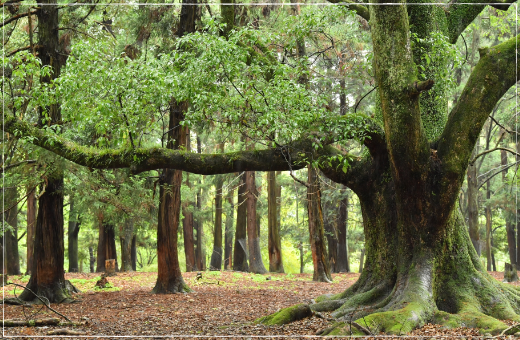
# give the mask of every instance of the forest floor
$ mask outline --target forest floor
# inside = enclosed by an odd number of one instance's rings
[[[254,320],[288,306],[300,303],[310,303],[312,299],[322,294],[342,292],[360,277],[357,273],[333,274],[333,284],[312,282],[312,274],[273,274],[259,275],[237,272],[224,271],[220,272],[203,272],[203,279],[196,280],[196,273],[183,273],[184,280],[194,291],[187,294],[155,295],[150,293],[155,284],[156,273],[120,273],[107,279],[113,288],[98,289],[94,287],[100,274],[67,273],[66,277],[82,292],[74,295],[77,303],[57,305],[52,303],[53,308],[65,315],[78,325],[69,328],[100,339],[110,339],[114,336],[141,336],[140,339],[158,339],[162,336],[171,336],[176,339],[203,336],[207,339],[216,336],[247,339],[247,335],[268,336],[272,338],[297,338],[304,335],[307,340],[318,331],[329,326],[329,322],[315,316],[283,326],[268,327],[252,324]],[[4,305],[4,318],[24,320],[58,316],[51,311],[41,306],[28,307]],[[432,337],[436,336],[467,337],[479,335],[478,330],[463,328],[446,330],[434,325],[427,325],[409,335]],[[6,340],[13,335],[28,338],[45,335],[50,331],[65,327],[61,326],[21,327],[3,329]],[[2,288],[6,298],[22,293],[20,289],[10,285]],[[29,276],[11,276],[8,280],[23,285],[27,283]],[[504,273],[490,272],[494,277],[501,280]]]

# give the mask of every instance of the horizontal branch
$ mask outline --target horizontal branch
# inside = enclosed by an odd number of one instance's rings
[[[198,174],[210,175],[246,171],[278,171],[297,170],[303,168],[306,163],[306,154],[313,151],[312,141],[308,140],[297,141],[289,145],[276,148],[261,150],[242,151],[216,154],[201,154],[193,153],[182,150],[173,150],[157,147],[129,149],[101,149],[82,146],[44,129],[40,129],[16,118],[4,114],[4,130],[19,138],[28,137],[28,141],[34,145],[39,146],[77,164],[87,167],[101,169],[130,168],[133,173],[166,168],[175,169]]]
[[[328,2],[345,6],[354,11],[360,16],[366,20],[369,21],[370,19],[370,15],[369,11],[367,7],[349,0],[328,0]]]
[[[473,165],[478,158],[486,154],[499,150],[507,151],[508,152],[519,157],[520,157],[520,154],[515,151],[511,149],[501,147],[497,147],[489,150],[486,150],[476,155],[469,163],[471,165]]]
[[[6,25],[23,17],[30,16],[28,15],[33,15],[37,13],[36,9],[35,11],[32,11],[19,14],[12,17],[0,23],[0,27],[2,27]]]
[[[25,164],[35,164],[36,162],[36,160],[26,160],[11,164],[1,169],[1,172],[3,172],[15,167]]]

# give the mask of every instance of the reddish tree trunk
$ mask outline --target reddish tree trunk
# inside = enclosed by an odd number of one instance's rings
[[[276,182],[276,172],[268,172],[267,178],[268,180],[268,238],[269,264],[269,271],[272,272],[283,273],[284,271],[282,259],[281,244],[280,234],[279,205],[278,196],[279,198],[278,192],[281,192],[281,187]]]
[[[116,249],[115,231],[115,227],[113,225],[105,223],[101,223],[99,229],[98,247],[97,258],[97,265],[96,272],[102,272],[106,271],[105,264],[106,260],[114,259],[116,271],[119,271],[118,265]]]
[[[228,270],[232,268],[232,257],[233,235],[233,227],[234,209],[233,194],[234,190],[229,190],[226,197],[228,201],[230,206],[226,212],[225,228],[224,253],[224,269]]]
[[[31,188],[28,188],[32,191],[28,194],[27,201],[27,237],[26,235],[27,243],[27,266],[26,275],[31,275],[33,266],[34,262],[33,260],[34,254],[34,240],[36,221],[36,202],[35,189],[31,190]]]

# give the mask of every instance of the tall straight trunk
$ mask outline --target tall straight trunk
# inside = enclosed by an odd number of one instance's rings
[[[277,201],[278,186],[276,182],[276,172],[272,171],[267,173],[267,178],[268,186],[267,184],[268,198],[268,241],[269,263],[269,272],[284,273],[282,258],[279,219],[279,201]]]
[[[203,247],[203,224],[199,214],[199,216],[197,219],[194,219],[194,228],[196,231],[197,235],[196,239],[195,258],[197,270],[205,270],[205,253]],[[196,196],[196,201],[195,203],[196,211],[201,212],[201,189],[198,189]],[[201,141],[199,136],[197,136],[197,153],[201,154]],[[201,183],[199,179],[199,186]]]
[[[488,181],[486,187],[486,197],[488,201],[485,208],[486,226],[486,250],[487,266],[487,270],[490,271],[492,270],[492,253],[491,242],[492,224],[492,220],[491,209],[489,200],[491,195],[490,194],[490,181]]]
[[[183,220],[184,247],[186,263],[186,272],[190,272],[196,270],[195,261],[194,227],[193,213],[189,206],[193,206],[189,201],[185,199],[182,205],[184,219]],[[186,127],[186,147],[187,153],[191,151],[190,131]],[[185,183],[188,188],[191,188],[189,177],[189,173],[185,173],[186,179]]]
[[[213,252],[211,258],[210,266],[210,270],[221,270],[222,266],[222,259],[223,255],[222,246],[222,210],[223,202],[222,195],[223,179],[221,175],[217,175],[216,182],[215,210],[214,240]]]
[[[132,245],[134,230],[134,224],[133,219],[129,218],[124,222],[123,227],[120,231],[121,258],[121,271],[125,272],[129,272],[134,271],[132,264]]]
[[[257,193],[255,179],[255,171],[246,171],[246,191],[247,219],[247,239],[249,258],[249,271],[253,273],[262,274],[266,273],[267,271],[264,266],[261,256],[260,245],[260,240],[258,236],[257,213],[256,209],[257,201]]]
[[[69,210],[68,233],[68,246],[69,268],[69,272],[78,272],[79,267],[78,264],[78,238],[80,226],[79,217],[75,209],[74,198],[72,195],[70,198]]]
[[[303,245],[300,241],[298,248],[299,249],[300,261],[300,274],[303,274],[304,272],[304,258]]]
[[[96,272],[95,271],[96,258],[94,255],[93,247],[91,246],[89,246],[89,267],[90,273]]]
[[[224,247],[224,269],[228,270],[232,268],[232,258],[233,236],[233,227],[234,211],[234,207],[233,196],[234,190],[229,190],[226,196],[226,198],[229,204],[229,207],[226,212],[225,228]]]
[[[71,301],[71,284],[66,285],[64,274],[64,243],[63,239],[64,231],[63,208],[63,174],[59,159],[55,159],[54,165],[49,166],[45,191],[39,198],[37,219],[36,223],[33,262],[33,271],[26,290],[18,297],[24,301],[36,301],[35,293],[46,298],[51,303],[58,303]],[[40,83],[50,84],[56,78],[60,77],[60,56],[58,12],[58,5],[56,0],[42,0],[41,10],[37,11],[38,25],[38,36],[39,56],[42,67],[49,66],[52,72],[40,76]],[[61,112],[58,104],[53,104],[45,108],[40,107],[38,125],[43,125],[44,116],[51,118],[45,124],[55,124],[61,121]]]
[[[506,211],[505,217],[506,227],[506,232],[508,248],[509,255],[510,259],[510,263],[515,265],[517,264],[516,251],[516,240],[514,226],[512,222],[513,218],[514,220],[514,215]],[[503,150],[499,150],[501,151],[501,165],[504,169],[502,172],[502,182],[505,184],[507,181],[507,168],[506,168],[508,160],[507,159],[507,151]]]
[[[247,243],[246,239],[247,235],[247,211],[246,194],[247,190],[246,185],[246,172],[244,172],[240,178],[238,190],[237,213],[237,219],[235,235],[233,259],[233,270],[246,272],[249,271],[246,247]]]
[[[102,222],[102,220],[100,220],[98,232],[98,241],[97,250],[96,263],[97,261],[96,268],[96,272],[104,272],[105,270],[105,262],[108,258],[106,256],[106,243],[107,241],[105,233],[105,226]]]
[[[29,192],[27,198],[27,215],[26,219],[27,223],[27,234],[26,238],[27,250],[27,265],[26,276],[31,274],[34,263],[33,259],[34,255],[34,240],[36,221],[36,202],[35,189],[28,188]]]
[[[314,269],[313,274],[313,281],[326,282],[331,282],[332,280],[329,267],[328,265],[323,223],[323,216],[321,204],[321,193],[318,174],[315,168],[311,164],[308,167],[308,186],[307,190],[308,210],[308,222],[310,238],[310,243],[313,261],[313,265]]]
[[[481,252],[480,243],[479,225],[478,220],[478,187],[477,172],[477,168],[476,164],[469,164],[467,171],[468,195],[468,221],[470,238],[474,247],[480,257]],[[478,146],[478,143],[473,152],[472,158],[476,155],[476,151]]]
[[[345,115],[347,110],[346,96],[345,89],[345,80],[346,79],[342,78],[340,80],[340,91],[341,89],[340,96],[340,115]]]
[[[160,181],[160,189],[158,219],[157,234],[157,244],[158,274],[156,284],[152,293],[159,294],[185,292],[190,290],[183,280],[178,259],[178,229],[180,220],[181,206],[181,197],[182,171],[170,169],[163,169]],[[170,103],[169,122],[166,147],[169,149],[177,149],[186,144],[186,132],[185,128],[180,126],[188,107],[188,102],[178,102],[173,98]],[[193,18],[197,6],[183,5],[187,2],[183,1],[181,13],[180,31],[185,27],[192,27],[183,21],[187,18]],[[187,15],[185,11],[191,11]]]
[[[338,219],[331,216],[331,211],[335,210],[331,202],[324,202],[323,205],[323,214],[324,212],[323,221],[325,234],[327,241],[328,264],[331,273],[337,272],[337,267],[338,241],[338,234],[336,226],[334,224],[334,219]]]
[[[7,211],[4,216],[5,222],[7,223],[4,234],[5,252],[4,258],[6,267],[5,272],[10,275],[20,275],[20,266],[18,244],[18,221],[17,223],[18,206],[17,202],[18,198],[18,191],[15,185],[4,190],[5,198],[4,197],[6,207],[13,207]]]
[[[131,260],[132,270],[134,271],[138,270],[136,268],[136,257],[137,259],[136,252],[136,235],[133,235],[131,245]]]
[[[338,244],[337,254],[337,258],[336,271],[339,273],[346,272],[350,272],[350,268],[348,252],[348,237],[347,230],[348,212],[349,196],[340,201],[339,212],[337,220]]]

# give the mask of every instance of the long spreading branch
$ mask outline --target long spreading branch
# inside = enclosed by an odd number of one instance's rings
[[[23,17],[30,16],[28,15],[33,15],[37,13],[36,9],[35,11],[31,11],[19,14],[12,17],[0,23],[0,27],[2,27],[6,25]]]
[[[471,165],[473,165],[478,158],[484,155],[495,151],[500,150],[506,151],[520,157],[520,154],[515,151],[511,149],[500,147],[495,147],[495,148],[487,150],[484,151],[476,155],[469,163]]]
[[[343,5],[354,11],[360,16],[369,22],[370,18],[370,14],[368,8],[365,6],[354,2],[349,0],[329,0],[327,1],[331,3]]]

